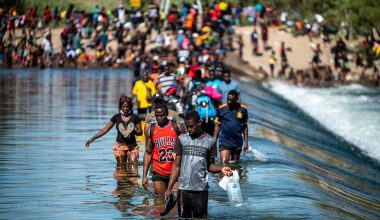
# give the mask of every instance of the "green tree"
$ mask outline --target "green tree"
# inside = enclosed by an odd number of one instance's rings
[[[374,27],[377,31],[380,30],[380,5],[378,0],[347,0],[343,6],[347,17],[348,23],[354,30],[363,35],[368,35],[371,31]]]

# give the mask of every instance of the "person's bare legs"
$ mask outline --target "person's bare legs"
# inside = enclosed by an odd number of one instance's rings
[[[231,152],[231,159],[235,161],[236,161],[240,160],[241,150],[235,150]]]
[[[115,158],[117,162],[118,165],[124,165],[126,162],[127,154],[123,151],[119,150],[115,150],[117,151],[114,151]]]
[[[230,153],[232,151],[225,149],[227,150],[221,150],[220,153],[220,158],[222,163],[229,163]]]
[[[138,150],[135,151],[135,150],[131,151],[128,151],[127,154],[128,159],[128,163],[138,163]]]
[[[156,194],[164,194],[167,189],[167,183],[163,181],[153,181],[153,183],[154,189]],[[178,189],[178,182],[177,182],[173,185],[172,190],[175,191]]]
[[[139,176],[138,171],[138,148],[137,150],[129,151],[127,153],[128,165],[128,169],[131,177],[132,176]]]

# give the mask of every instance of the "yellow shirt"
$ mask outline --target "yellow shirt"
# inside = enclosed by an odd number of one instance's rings
[[[269,60],[269,64],[275,64],[276,62],[276,58],[272,55],[270,55],[268,62]]]
[[[156,92],[155,86],[151,80],[145,83],[141,80],[140,80],[136,82],[133,88],[133,94],[136,95],[137,99],[137,107],[140,108],[148,108],[152,106],[151,101],[149,103],[147,100],[148,91],[147,86],[151,91],[151,96],[153,96]]]
[[[96,50],[95,54],[96,58],[99,58],[105,55],[105,52],[102,50]]]
[[[196,46],[200,46],[204,43],[203,42],[202,36],[198,36],[196,39]]]
[[[219,5],[220,10],[222,11],[226,11],[228,7],[228,4],[224,2],[220,2]]]

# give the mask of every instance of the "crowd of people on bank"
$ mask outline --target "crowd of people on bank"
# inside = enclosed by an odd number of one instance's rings
[[[271,77],[284,76],[298,85],[317,86],[328,86],[338,82],[343,83],[350,82],[352,69],[348,63],[355,63],[355,72],[360,71],[360,79],[368,79],[377,85],[380,80],[380,73],[377,67],[376,60],[379,55],[379,44],[374,37],[363,41],[364,53],[353,53],[346,45],[345,41],[340,38],[330,51],[323,51],[321,45],[312,45],[313,55],[310,60],[310,69],[300,70],[290,66],[286,55],[287,51],[291,51],[291,47],[285,47],[286,42],[282,42],[278,53],[269,43],[269,26],[277,26],[281,30],[290,30],[297,35],[308,35],[310,39],[322,36],[324,44],[331,44],[329,26],[324,23],[324,18],[319,14],[315,14],[313,19],[294,19],[293,15],[285,11],[281,12],[262,4],[244,5],[240,3],[213,2],[202,8],[195,4],[172,5],[166,14],[161,11],[158,5],[152,4],[144,11],[139,8],[127,9],[121,1],[118,6],[112,9],[107,9],[96,4],[89,12],[76,10],[73,4],[66,9],[56,7],[52,10],[47,5],[43,10],[35,7],[20,11],[14,7],[0,8],[0,66],[42,67],[81,67],[85,68],[93,66],[118,67],[134,67],[142,63],[150,63],[157,52],[165,55],[174,50],[190,63],[188,55],[193,48],[206,45],[205,49],[225,56],[227,51],[233,51],[238,46],[240,60],[243,60],[243,50],[244,44],[241,34],[237,35],[234,26],[239,25],[254,25],[251,35],[252,49],[253,56],[263,56],[265,51],[269,51],[268,55],[269,73],[262,68],[257,72],[265,75],[264,79]],[[334,69],[328,63],[324,63],[320,57],[324,53],[332,53]],[[60,41],[51,39],[56,29],[60,29],[59,36]],[[281,58],[281,62],[276,61]],[[373,73],[368,74],[368,70]]]
[[[14,65],[26,67],[54,67],[81,66],[85,67],[89,65],[115,67],[133,66],[135,59],[145,59],[146,46],[153,43],[157,48],[166,52],[173,49],[175,40],[186,50],[194,46],[199,46],[207,43],[209,48],[216,46],[222,52],[224,48],[223,37],[228,31],[232,35],[234,21],[240,12],[234,12],[237,6],[232,9],[231,5],[214,3],[203,9],[202,19],[198,19],[199,9],[197,5],[185,4],[181,7],[173,4],[167,14],[163,15],[158,5],[152,4],[145,12],[138,8],[127,9],[121,1],[116,8],[109,10],[97,5],[89,12],[76,10],[72,4],[67,10],[56,8],[52,11],[47,5],[42,14],[37,7],[18,12],[15,7],[7,8],[0,8],[0,64],[10,67]],[[60,42],[53,42],[52,37],[52,28],[60,28]],[[112,41],[115,47],[109,46]]]

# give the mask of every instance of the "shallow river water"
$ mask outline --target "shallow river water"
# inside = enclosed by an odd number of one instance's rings
[[[0,68],[0,219],[149,219],[160,218],[157,214],[162,208],[157,202],[152,192],[145,191],[141,185],[141,177],[136,177],[135,173],[142,174],[142,158],[144,147],[140,148],[139,165],[126,170],[115,167],[115,162],[111,148],[116,138],[116,128],[112,129],[109,133],[92,143],[90,150],[84,147],[86,141],[106,124],[117,111],[118,99],[122,93],[130,94],[133,74],[127,70],[94,69],[90,70],[66,69],[18,69],[10,70]],[[219,175],[209,175],[209,219],[271,219],[275,218],[306,219],[380,219],[380,166],[378,162],[362,153],[360,149],[329,131],[294,105],[266,89],[253,83],[244,80],[240,82],[243,89],[242,100],[249,106],[249,141],[251,146],[267,156],[266,161],[243,157],[243,161],[231,165],[234,169],[238,169],[241,176],[240,182],[244,201],[243,207],[233,208],[229,206],[227,193],[218,186]],[[177,212],[173,211],[167,218],[175,218]]]

